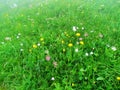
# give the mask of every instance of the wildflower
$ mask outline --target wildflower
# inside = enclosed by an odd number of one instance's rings
[[[71,47],[74,45],[71,43],[69,43],[68,46]]]
[[[45,54],[49,54],[49,51],[47,50],[45,50]]]
[[[119,81],[120,81],[120,77],[115,78]]]
[[[44,38],[40,38],[40,41],[44,41]]]
[[[89,54],[87,53],[85,53],[85,56],[89,56]]]
[[[62,44],[66,43],[63,41],[65,40],[60,41],[62,42]]]
[[[87,37],[88,35],[88,33],[85,33],[84,36]]]
[[[56,79],[53,77],[50,79],[53,81]]]
[[[93,52],[91,50],[90,55],[93,55]]]
[[[15,37],[18,39],[19,37],[20,36]]]
[[[76,33],[76,36],[79,37],[80,35],[80,33]]]
[[[58,65],[56,61],[53,62],[54,67],[58,67],[56,66]]]
[[[11,37],[6,37],[5,39],[6,41],[10,41],[11,39]]]
[[[79,44],[79,42],[76,42],[76,44]]]
[[[83,30],[86,28],[82,27],[82,31]]]
[[[71,86],[74,87],[75,85],[73,82]]]
[[[37,48],[37,45],[35,44],[34,43],[33,48]]]
[[[79,51],[77,47],[75,50],[75,52],[78,52]]]
[[[20,51],[22,52],[23,50],[21,47]]]
[[[50,61],[50,59],[51,59],[49,55],[48,55],[44,58],[48,61]]]
[[[84,39],[83,38],[79,38],[80,41]]]
[[[99,37],[102,38],[103,38],[103,34],[99,33]]]
[[[79,44],[84,45],[84,42],[82,41],[79,42],[81,43]]]
[[[38,43],[37,46],[40,46],[40,43]]]
[[[112,46],[111,49],[114,51],[118,50],[115,48],[117,47]]]
[[[77,30],[76,26],[73,26],[73,31],[77,31]]]
[[[63,49],[63,53],[64,52],[67,50]]]

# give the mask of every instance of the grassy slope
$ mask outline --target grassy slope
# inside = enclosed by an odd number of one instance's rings
[[[117,0],[80,0],[65,0],[61,2],[60,0],[51,0],[47,2],[42,0],[42,3],[37,3],[37,7],[35,2],[32,8],[28,8],[28,6],[19,7],[11,10],[9,9],[2,13],[0,19],[1,19],[0,24],[0,42],[5,42],[5,45],[0,44],[0,80],[1,88],[4,87],[11,89],[23,90],[27,89],[28,90],[31,88],[33,90],[39,89],[43,89],[53,90],[53,88],[57,88],[54,90],[71,90],[72,88],[76,90],[101,89],[120,89],[119,85],[120,82],[116,80],[116,77],[120,75],[120,50],[119,52],[120,41],[119,36],[120,38],[120,2]],[[79,31],[84,39],[85,45],[83,46],[79,46],[75,44],[77,39],[74,35],[75,34],[72,30],[73,25],[79,27],[78,33]],[[49,50],[52,59],[49,63],[44,60],[45,55],[44,52],[45,50]],[[117,46],[117,51],[113,52],[111,49],[106,46],[108,44],[111,46]],[[40,42],[41,46],[34,50],[31,45]],[[70,49],[66,46],[71,41],[74,43],[74,47]],[[86,52],[90,52],[94,51],[94,55],[87,57],[85,55]],[[54,68],[52,64],[53,60],[58,62],[58,67]],[[5,41],[4,38],[8,36],[12,38],[12,41]],[[40,39],[42,36],[45,40],[44,46],[40,40]],[[75,48],[79,48],[79,52],[77,55],[74,51]],[[65,31],[71,36],[67,38],[64,34]],[[103,38],[99,38],[99,33],[101,33],[105,36]],[[61,45],[61,40],[65,39],[65,45]],[[16,38],[18,33],[22,33],[19,39]],[[62,48],[66,48],[66,53],[62,53]],[[88,33],[89,37],[84,37],[84,33]],[[55,81],[50,80],[53,75],[55,77]],[[24,50],[23,52],[19,52],[22,47]],[[86,30],[80,30],[83,26]],[[70,86],[73,82],[76,86]],[[19,45],[23,42],[23,47]],[[32,52],[28,52],[31,48]],[[95,31],[92,34],[91,31]],[[93,47],[95,50],[92,50]]]

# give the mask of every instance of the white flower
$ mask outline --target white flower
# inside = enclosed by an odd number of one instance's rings
[[[53,77],[50,79],[53,81],[56,79]]]
[[[76,44],[79,44],[79,42],[76,42]]]
[[[38,43],[37,46],[40,46],[40,43]]]
[[[82,27],[82,30],[84,30],[84,27]]]
[[[83,38],[79,38],[79,40],[83,40]]]
[[[75,52],[78,52],[79,51],[77,47],[75,50]]]
[[[85,56],[89,56],[89,54],[87,53],[85,53]]]
[[[21,53],[23,50],[24,49],[20,49]]]
[[[78,27],[74,26],[73,25],[73,29],[72,27],[73,31],[77,31]]]
[[[47,50],[45,50],[45,54],[49,54],[49,51]]]
[[[18,38],[19,38],[19,36],[15,37]]]
[[[73,27],[73,31],[76,31],[76,27],[74,25]]]
[[[93,52],[91,50],[90,55],[93,55]]]
[[[116,51],[118,49],[114,46],[113,46],[110,48],[114,51]]]
[[[10,41],[11,39],[11,37],[6,37],[5,39],[6,41]]]

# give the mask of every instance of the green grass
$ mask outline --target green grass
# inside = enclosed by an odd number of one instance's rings
[[[23,2],[19,0],[7,0],[5,2],[1,0],[0,7],[0,90],[120,90],[120,28],[120,0],[35,0],[27,1]],[[9,8],[15,2],[18,6],[14,8]],[[78,27],[77,31],[73,31],[74,26]],[[76,33],[80,33],[80,36],[76,36]],[[73,46],[69,47],[68,45],[71,43]],[[82,44],[79,42],[83,42]]]

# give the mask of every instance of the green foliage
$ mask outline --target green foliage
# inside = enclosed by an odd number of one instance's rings
[[[120,42],[119,38],[120,34],[120,15],[119,0],[24,0],[24,2],[19,0],[6,0],[6,3],[2,0],[0,2],[0,90],[119,90],[120,88]]]

